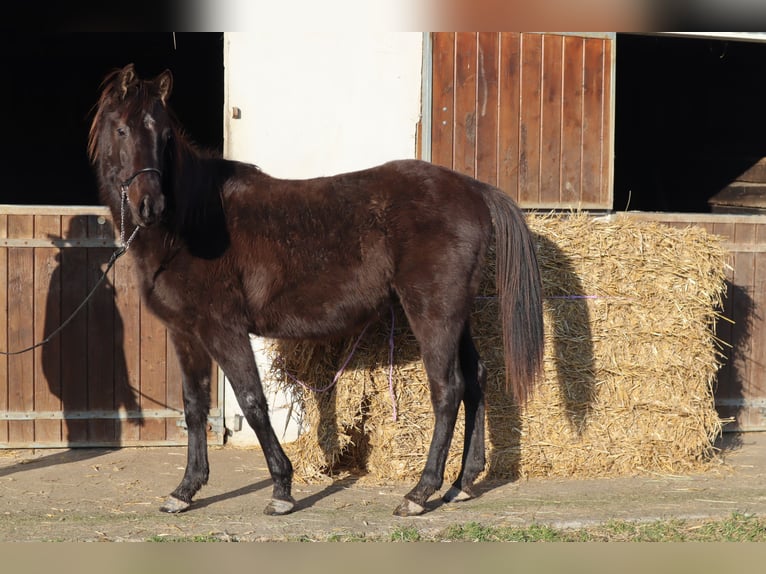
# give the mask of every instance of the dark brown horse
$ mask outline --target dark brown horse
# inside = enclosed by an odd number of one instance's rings
[[[188,461],[183,479],[161,508],[168,512],[184,511],[208,478],[206,435],[211,359],[220,365],[261,445],[274,483],[267,514],[286,514],[294,508],[291,487],[293,470],[271,427],[267,405],[248,336],[252,334],[271,338],[318,339],[353,334],[398,300],[419,343],[430,386],[436,426],[422,477],[394,512],[401,516],[421,514],[429,497],[442,485],[445,464],[461,400],[465,406],[466,428],[462,468],[455,483],[444,496],[448,501],[472,498],[474,481],[485,465],[484,421],[486,372],[470,335],[469,316],[493,232],[496,242],[497,282],[502,314],[507,384],[522,403],[540,371],[543,345],[541,286],[533,241],[518,206],[500,190],[447,169],[419,161],[397,161],[363,171],[309,180],[276,180],[252,165],[219,158],[193,147],[167,106],[173,80],[169,70],[150,80],[139,80],[132,64],[106,77],[90,131],[89,152],[97,172],[101,197],[119,223],[124,205],[125,237],[138,230],[130,250],[136,262],[142,296],[149,307],[168,327],[182,369],[185,416],[188,428]]]

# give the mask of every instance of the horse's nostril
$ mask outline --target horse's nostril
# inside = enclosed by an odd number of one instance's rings
[[[146,196],[141,200],[140,210],[140,214],[142,218],[146,221],[150,221],[153,217],[152,206],[153,208],[153,203],[150,196]]]

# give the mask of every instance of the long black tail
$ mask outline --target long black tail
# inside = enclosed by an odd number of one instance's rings
[[[524,215],[516,203],[499,189],[492,188],[483,195],[490,210],[495,228],[496,246],[496,285],[500,304],[506,374],[506,387],[512,391],[518,403],[525,403],[542,370],[544,341],[542,295],[542,284],[533,237],[526,223]]]

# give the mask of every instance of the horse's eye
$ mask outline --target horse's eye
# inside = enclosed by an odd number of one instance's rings
[[[117,131],[117,134],[121,137],[125,137],[127,134],[127,130],[123,127],[118,127],[116,131]]]

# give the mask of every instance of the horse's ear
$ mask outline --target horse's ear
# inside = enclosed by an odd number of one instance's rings
[[[138,83],[138,79],[133,62],[124,67],[120,72],[118,77],[120,89],[120,96],[124,99],[129,89]]]
[[[171,96],[173,81],[172,73],[167,69],[159,75],[155,80],[158,90],[158,94],[163,104],[166,104],[169,97]]]

